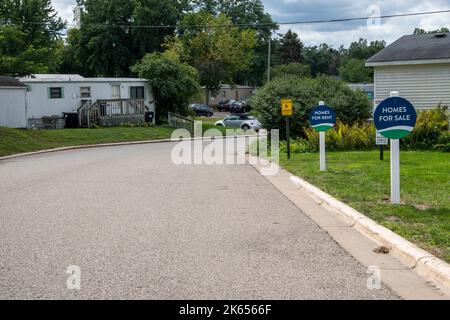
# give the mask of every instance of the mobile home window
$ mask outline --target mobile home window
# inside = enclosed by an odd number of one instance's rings
[[[89,87],[82,87],[81,86],[80,91],[81,98],[91,98],[91,88]]]
[[[144,87],[131,87],[130,90],[130,98],[133,99],[144,99]]]
[[[63,88],[59,87],[53,87],[49,88],[49,98],[52,99],[59,99],[63,98]]]

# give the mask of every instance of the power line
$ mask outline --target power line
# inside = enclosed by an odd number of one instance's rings
[[[346,18],[322,20],[310,20],[286,22],[260,23],[233,24],[233,23],[228,24],[214,25],[209,24],[181,26],[179,25],[138,25],[104,24],[97,23],[91,24],[83,24],[84,26],[97,27],[109,27],[132,28],[162,29],[172,29],[176,28],[178,29],[201,28],[210,28],[233,27],[233,26],[258,28],[259,27],[270,27],[276,25],[299,25],[316,24],[329,23],[348,22],[375,19],[382,19],[406,17],[450,13],[450,9],[444,10],[412,13],[396,14],[373,16]],[[42,22],[22,22],[22,24],[39,25],[45,25],[48,23]],[[9,22],[4,20],[0,22],[2,24],[12,24]],[[67,25],[71,27],[77,26],[74,24]]]

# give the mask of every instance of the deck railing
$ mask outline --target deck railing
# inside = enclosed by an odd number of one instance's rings
[[[195,121],[191,119],[182,116],[169,112],[168,115],[168,122],[171,127],[178,129],[185,129],[189,131],[192,137],[195,133]]]
[[[78,109],[80,122],[80,126],[85,126],[89,127],[93,125],[118,125],[133,122],[144,122],[146,110],[145,101],[140,99],[111,99],[109,100],[98,100],[94,103],[89,102],[85,104]]]

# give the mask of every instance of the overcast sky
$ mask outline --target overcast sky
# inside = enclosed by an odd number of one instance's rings
[[[271,14],[274,20],[278,22],[285,22],[313,20],[333,19],[370,16],[374,11],[376,16],[394,14],[444,10],[450,9],[450,0],[382,0],[378,1],[360,0],[263,0],[267,12]],[[279,32],[285,32],[290,28],[296,31],[306,45],[316,45],[324,42],[338,48],[341,44],[346,46],[362,37],[371,40],[386,40],[389,44],[403,35],[412,33],[415,27],[420,27],[426,29],[435,29],[446,26],[450,28],[450,13],[425,16],[382,19],[378,25],[368,27],[367,21],[305,25],[282,26]],[[52,0],[55,7],[58,11],[60,16],[67,20],[69,24],[73,22],[73,6],[76,0]]]

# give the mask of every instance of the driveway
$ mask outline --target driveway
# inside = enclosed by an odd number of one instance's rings
[[[388,289],[368,290],[366,269],[343,249],[249,165],[211,166],[175,166],[170,159],[172,143],[79,150],[22,158],[0,162],[0,298],[77,299],[393,299],[398,298]],[[69,276],[65,270],[74,265],[81,269],[81,290],[68,290],[66,283]]]

